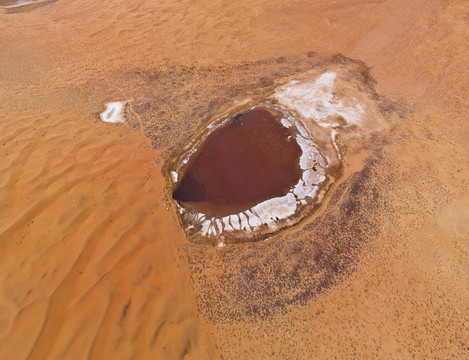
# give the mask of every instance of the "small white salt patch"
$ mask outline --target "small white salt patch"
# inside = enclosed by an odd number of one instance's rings
[[[296,135],[296,140],[302,150],[302,154],[300,158],[300,166],[302,170],[310,169],[316,164],[318,163],[324,166],[324,161],[319,151],[315,147],[312,140],[306,139],[300,135]]]
[[[270,227],[275,227],[273,220],[278,219],[285,219],[294,214],[296,210],[297,206],[296,197],[291,193],[286,194],[288,195],[267,200],[253,207],[252,209],[258,215],[262,222],[266,224]]]
[[[208,233],[209,227],[211,223],[211,221],[210,220],[206,220],[202,223],[202,227],[201,232],[203,235],[207,235]]]
[[[240,227],[239,219],[237,215],[230,215],[230,219],[232,226],[235,230],[241,230],[241,225]]]
[[[171,176],[172,178],[174,183],[177,183],[178,177],[178,173],[174,171],[171,171]]]
[[[224,229],[227,231],[233,231],[234,229],[231,225],[229,221],[230,216],[226,216],[222,218],[223,223],[224,225]]]
[[[241,221],[241,230],[248,230],[250,227],[248,221],[248,220],[245,214],[241,212],[238,215]]]
[[[302,136],[306,138],[310,137],[310,135],[309,133],[301,122],[299,121],[294,120],[295,125],[299,132],[301,136]]]
[[[100,115],[101,120],[105,122],[116,123],[120,123],[124,122],[124,119],[122,115],[122,111],[127,101],[119,101],[117,102],[111,102],[106,104],[106,110],[102,113]]]
[[[262,223],[259,217],[249,210],[246,211],[246,212],[248,219],[248,221],[250,225],[253,229],[255,231]]]
[[[215,222],[216,227],[214,226],[216,232],[219,234],[221,233],[223,229],[222,225],[222,221],[220,219],[216,219]]]
[[[281,121],[282,125],[287,128],[290,128],[292,125],[292,123],[288,120],[284,118],[282,118]]]
[[[302,177],[304,181],[306,186],[311,186],[314,184],[318,184],[322,183],[325,179],[325,176],[321,174],[317,171],[311,170],[306,170],[305,172],[304,170]]]
[[[293,193],[300,199],[304,199],[307,197],[314,198],[316,195],[318,187],[310,185],[305,185],[303,181],[304,180],[299,180],[299,181],[295,186],[293,190]]]

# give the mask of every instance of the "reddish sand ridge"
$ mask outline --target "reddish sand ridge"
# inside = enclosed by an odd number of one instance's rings
[[[99,359],[192,358],[196,359],[403,358],[468,358],[469,253],[469,158],[467,49],[468,7],[465,1],[257,1],[225,1],[213,2],[57,0],[0,12],[0,253],[0,359]],[[342,140],[344,174],[317,213],[299,225],[260,243],[214,248],[187,244],[161,170],[172,153],[235,98],[253,94],[293,76],[329,63],[371,67],[388,129],[368,139]],[[106,102],[127,100],[124,125],[102,123],[99,117]]]

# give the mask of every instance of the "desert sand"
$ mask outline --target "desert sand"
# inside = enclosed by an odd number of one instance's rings
[[[390,359],[467,359],[469,355],[469,175],[468,78],[469,6],[464,0],[248,1],[137,1],[46,0],[30,5],[0,9],[0,299],[0,359]],[[237,99],[326,64],[351,64],[363,68],[367,83],[379,96],[385,128],[369,136],[341,143],[343,172],[320,207],[305,220],[262,241],[218,247],[188,242],[171,196],[166,163],[189,138],[209,124],[214,116]],[[99,119],[106,103],[126,101],[124,123],[107,123]]]

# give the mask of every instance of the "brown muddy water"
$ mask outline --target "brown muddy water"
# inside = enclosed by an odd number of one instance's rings
[[[246,210],[256,204],[268,199],[285,195],[298,181],[301,177],[300,159],[301,149],[293,138],[294,134],[281,124],[281,114],[273,114],[266,109],[259,108],[243,113],[237,114],[228,124],[214,132],[206,139],[197,152],[189,162],[179,185],[173,193],[173,198],[184,203],[191,203],[198,210],[214,216],[222,216]]]
[[[0,293],[0,359],[287,359],[468,358],[469,148],[467,80],[468,6],[466,1],[417,0],[299,1],[224,1],[213,2],[57,0],[0,10]],[[188,153],[192,171],[211,187],[214,178],[195,164],[203,149],[201,140],[209,141],[221,122],[260,104],[288,115],[283,122],[259,123],[246,133],[254,138],[241,150],[255,159],[226,169],[241,169],[253,190],[262,173],[264,160],[277,167],[274,186],[257,186],[255,194],[241,191],[231,200],[248,203],[205,216],[188,212],[172,196],[187,169],[181,165]],[[220,184],[203,194],[220,206],[228,192]],[[264,231],[256,241],[229,241],[249,232]],[[279,157],[272,157],[270,147],[282,147]],[[301,150],[287,140],[292,131]],[[219,153],[213,154],[220,167],[225,166]],[[215,165],[203,157],[205,171]],[[191,241],[196,231],[206,240]],[[224,142],[221,150],[235,148]]]

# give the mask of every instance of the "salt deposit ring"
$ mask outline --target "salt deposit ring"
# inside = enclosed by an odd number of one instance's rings
[[[209,242],[217,241],[220,246],[227,242],[237,242],[249,239],[258,239],[301,220],[308,208],[319,202],[330,184],[335,179],[327,172],[328,162],[300,121],[285,110],[266,102],[263,102],[225,119],[207,130],[191,148],[181,156],[180,165],[173,171],[174,187],[173,197],[176,201],[187,233],[192,238],[204,239]]]
[[[312,71],[271,90],[259,99],[251,99],[218,117],[199,133],[195,134],[174,157],[170,166],[172,197],[178,208],[182,224],[188,238],[191,242],[222,246],[229,244],[263,239],[275,232],[296,224],[316,210],[333,183],[341,176],[342,162],[336,139],[339,134],[359,138],[377,129],[382,122],[377,113],[373,97],[358,84],[352,70],[340,66],[331,71]]]

